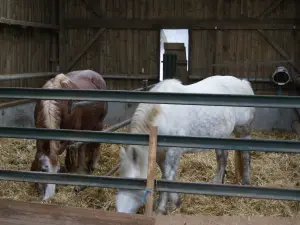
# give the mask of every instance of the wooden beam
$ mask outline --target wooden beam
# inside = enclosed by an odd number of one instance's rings
[[[72,60],[69,64],[68,62],[67,69],[65,70],[69,71],[76,63],[81,57],[92,45],[102,34],[105,30],[105,28],[103,28],[99,30],[92,38],[84,47]]]
[[[47,225],[59,224],[90,225],[106,225],[110,224],[127,225],[155,225],[155,218],[142,215],[134,214],[130,214],[111,212],[95,209],[77,208],[65,207],[57,205],[41,204],[10,200],[2,199],[0,201],[0,218],[1,224],[12,225],[36,225],[40,224]]]
[[[10,80],[25,79],[42,78],[52,77],[53,76],[57,75],[57,73],[55,72],[44,72],[40,73],[28,73],[14,74],[0,75],[0,81],[6,81]]]
[[[289,60],[289,62],[299,73],[300,71],[300,65],[298,65],[294,62],[290,60],[291,58],[277,43],[262,30],[258,29],[260,30],[257,30],[260,35],[278,52],[279,52],[281,56],[287,60]]]
[[[35,22],[31,22],[20,20],[10,19],[2,17],[0,17],[0,24],[14,26],[20,26],[24,28],[29,27],[38,28],[49,29],[58,30],[59,28],[59,26],[58,25],[50,24],[39,23]]]
[[[146,19],[142,20],[132,19],[96,19],[84,20],[80,18],[73,18],[65,21],[66,27],[69,28],[96,28],[119,29],[141,29],[152,30],[172,28],[177,29],[187,29],[189,28],[194,29],[217,30],[221,29],[224,30],[245,30],[243,29],[252,30],[260,29],[267,30],[289,30],[300,29],[300,27],[294,25],[300,22],[300,19],[268,19],[264,20],[256,19],[243,19],[227,20],[209,19],[205,20],[193,19],[180,18],[172,19]]]
[[[57,33],[51,35],[51,57],[49,61],[51,70],[59,72],[58,61],[54,61],[51,59],[57,59],[58,57],[58,43],[59,34]],[[52,0],[51,9],[51,21],[53,25],[57,24],[58,22],[58,0]]]
[[[101,13],[97,11],[95,5],[96,1],[92,0],[93,1],[87,0],[81,0],[86,4],[86,8],[92,11],[96,16],[101,17]]]
[[[287,60],[291,60],[291,57],[270,37],[265,33],[262,29],[258,28],[257,31],[275,50],[281,54],[281,56]],[[274,0],[276,1],[272,2],[270,6],[261,14],[256,18],[263,19],[270,13],[274,11],[284,0]],[[299,72],[300,72],[300,66],[298,66],[295,62],[291,61],[288,62]],[[298,24],[300,23],[295,21],[294,25],[292,30],[296,30],[297,28],[296,24]]]
[[[59,16],[59,71],[64,73],[67,71],[66,68],[65,64],[66,64],[66,55],[65,47],[66,43],[65,28],[64,22],[65,8],[65,0],[58,0],[59,2],[59,12],[58,10]]]
[[[69,71],[77,62],[81,57],[92,45],[102,34],[106,29],[105,28],[101,28],[92,38],[84,47],[71,61],[67,66],[67,71]],[[86,5],[87,8],[91,10],[101,19],[101,13],[97,11],[96,11],[94,6],[95,2],[94,1],[82,0]],[[67,22],[66,25],[67,27]]]
[[[216,40],[215,59],[215,64],[219,64],[223,63],[223,31],[219,29],[216,32]],[[217,13],[216,17],[219,21],[220,20],[223,18],[224,4],[223,6],[224,1],[222,0],[217,0],[217,9],[216,13]],[[222,74],[222,68],[214,67],[213,68],[213,73],[216,74]]]
[[[270,6],[263,12],[258,16],[259,19],[263,19],[269,14],[275,10],[284,0],[274,0],[276,1],[272,2]]]

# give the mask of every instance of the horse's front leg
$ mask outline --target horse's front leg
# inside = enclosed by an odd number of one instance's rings
[[[242,151],[242,162],[243,166],[242,179],[242,184],[245,185],[250,185],[251,181],[250,174],[251,155],[250,151]],[[247,136],[242,137],[246,139],[251,139],[251,135],[247,135]]]
[[[216,174],[212,182],[213,183],[217,184],[224,183],[225,170],[226,168],[228,155],[228,151],[226,150],[215,150],[216,154],[217,165]]]
[[[177,170],[179,166],[180,155],[180,149],[178,148],[171,148],[166,154],[165,161],[164,159],[164,164],[161,163],[160,167],[164,168],[162,169],[161,169],[163,174],[162,177],[167,180],[175,180],[176,178]],[[161,192],[156,213],[159,214],[167,214],[167,206],[168,200],[170,200],[177,206],[175,207],[179,207],[180,203],[180,195],[177,193],[173,193]]]
[[[90,153],[86,151],[89,149],[87,149],[87,145],[84,144],[77,148],[78,154],[78,167],[76,172],[80,174],[86,174],[88,173],[88,169],[86,159],[86,154]]]

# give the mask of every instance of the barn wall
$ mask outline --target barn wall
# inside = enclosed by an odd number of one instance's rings
[[[256,78],[269,78],[276,66],[281,65],[285,66],[293,73],[292,67],[287,63],[269,63],[273,61],[280,61],[285,60],[256,30],[228,30],[222,31],[193,29],[190,33],[191,50],[190,55],[190,66],[189,75],[206,77],[215,74],[231,74],[239,77]],[[252,18],[258,17],[268,9],[274,0],[261,1],[257,0],[209,0],[125,0],[114,0],[86,1],[92,3],[92,8],[95,12],[87,8],[86,4],[82,0],[67,1],[65,19],[80,18],[87,20],[97,18],[97,14],[103,18],[126,19],[174,19],[179,18],[200,19],[227,19]],[[101,36],[87,51],[74,66],[72,70],[76,69],[91,68],[103,74],[125,74],[138,75],[144,67],[145,74],[159,74],[157,63],[159,53],[158,30],[152,30],[118,29],[106,29]],[[68,63],[77,54],[99,29],[68,29],[67,34],[68,45],[66,51]],[[263,31],[266,35],[270,36],[279,46],[295,60],[299,54],[295,49],[299,48],[299,34],[293,30],[285,31]],[[296,8],[297,0],[285,0],[273,12],[266,14],[265,18],[297,18]],[[140,81],[133,81],[117,80],[108,82],[110,87],[116,89],[132,89],[140,86]],[[255,89],[272,88],[268,84],[255,84]],[[263,60],[269,62],[262,64]],[[223,64],[218,66],[214,64]]]
[[[23,28],[19,26],[11,26],[3,24],[0,24],[0,75],[23,73],[28,73],[47,72],[54,71],[50,62],[52,46],[51,39],[53,35],[57,35],[58,34],[49,29],[31,28]],[[56,13],[52,14],[52,1],[44,0],[0,0],[0,16],[9,19],[20,20],[24,21],[51,24],[52,22],[52,17],[57,17]],[[40,87],[45,82],[45,78],[39,78],[37,79],[31,79],[7,81],[0,83],[1,86],[30,87]],[[55,42],[56,47],[58,47]],[[56,60],[57,58],[52,59]]]
[[[214,74],[231,74],[238,77],[242,77],[254,79],[260,78],[267,79],[271,76],[277,66],[285,66],[292,74],[294,70],[290,64],[283,62],[272,63],[272,61],[280,61],[287,60],[256,30],[225,30],[221,31],[205,30],[193,30],[191,40],[191,66],[190,75],[207,76]],[[268,0],[264,1],[256,0],[248,1],[244,0],[220,1],[210,1],[216,6],[206,4],[203,8],[201,3],[197,4],[188,14],[189,16],[200,19],[219,18],[229,19],[256,18],[262,14],[269,8],[273,0]],[[264,30],[263,33],[267,36],[293,59],[300,56],[300,51],[296,52],[299,47],[299,31],[289,30]],[[296,1],[292,0],[285,0],[274,11],[266,15],[265,18],[282,19],[299,17],[296,12]],[[274,94],[276,90],[265,92],[261,89],[269,89],[273,86],[255,83],[254,88],[260,90],[260,93],[270,93]]]
[[[158,31],[154,30],[112,29],[106,29],[97,41],[88,49],[71,70],[83,69],[90,68],[102,74],[119,75],[141,75],[142,68],[144,68],[144,75],[150,74],[159,76],[159,72],[157,66],[157,55]],[[103,18],[122,18],[126,19],[147,18],[152,18],[151,11],[146,4],[142,4],[142,1],[118,1],[114,0],[108,1],[101,0],[93,3],[94,10],[100,14]],[[66,61],[70,62],[73,58],[93,36],[100,29],[68,29],[66,34],[68,42],[66,48]],[[95,13],[87,9],[83,1],[79,0],[67,1],[65,17],[68,19],[77,18],[88,19],[96,17]],[[108,87],[112,89],[133,89],[141,87],[141,80],[111,80],[107,79]]]

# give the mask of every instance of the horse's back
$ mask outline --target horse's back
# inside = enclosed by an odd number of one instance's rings
[[[250,95],[254,95],[254,93],[250,83],[246,80],[242,80],[233,76],[225,75],[227,76],[216,75],[203,79],[203,80],[193,84],[189,85],[188,86],[188,92],[204,93],[217,94],[231,94]]]
[[[100,101],[95,104],[73,109],[71,113],[68,112],[68,105],[63,101],[48,101],[47,105],[50,104],[59,111],[62,119],[61,128],[66,129],[93,130],[99,130],[99,126],[102,131],[103,122],[108,110],[108,103]],[[100,74],[94,71],[90,70],[80,70],[78,71],[73,71],[66,74],[65,75],[77,88],[82,89],[106,89],[106,83]],[[42,100],[37,102],[34,115],[36,119],[39,115],[43,115],[42,111],[45,111],[45,107],[46,101]],[[43,87],[44,88],[61,88],[57,83],[58,74],[57,76],[47,81]],[[67,79],[62,77],[61,75],[61,79]]]
[[[106,89],[106,83],[105,81],[100,74],[92,70],[80,70],[78,71],[73,71],[66,74],[66,75],[78,88],[83,89]]]
[[[233,76],[224,76],[216,75],[218,76],[213,76],[208,78],[205,80],[203,80],[203,86],[205,91],[212,91],[208,93],[224,94],[247,95],[254,95],[254,92],[249,81],[240,79]],[[255,108],[253,107],[232,107],[234,111],[236,119],[236,126],[247,126],[253,121],[255,114]]]
[[[193,135],[194,131],[196,136],[198,135],[206,136],[206,135],[219,137],[226,136],[233,130],[235,126],[244,126],[253,120],[255,109],[251,107],[212,106],[179,105],[160,104],[160,113],[155,120],[154,124],[160,127],[160,131],[165,134],[175,132],[176,135]],[[247,80],[242,80],[232,76],[220,76],[212,76],[196,83],[189,85],[182,85],[181,82],[174,79],[167,80],[160,83],[151,90],[155,92],[179,92],[192,93],[225,94],[253,95],[254,93],[250,84]],[[147,118],[147,112],[144,117]],[[141,109],[142,105],[140,105],[139,110]]]

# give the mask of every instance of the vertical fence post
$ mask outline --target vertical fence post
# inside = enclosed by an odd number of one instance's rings
[[[145,214],[148,216],[152,216],[153,210],[153,201],[155,173],[156,158],[157,142],[157,128],[156,126],[152,126],[150,130],[149,141],[148,163],[147,180],[146,195],[147,193],[146,199]]]

